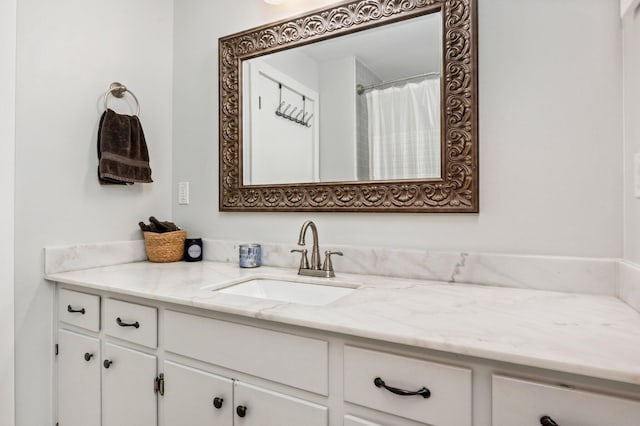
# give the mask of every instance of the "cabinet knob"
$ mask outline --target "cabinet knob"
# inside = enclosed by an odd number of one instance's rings
[[[89,353],[88,352],[84,354],[84,360],[88,362],[89,362],[94,355],[95,354]]]
[[[213,405],[216,409],[220,409],[222,407],[223,403],[223,398],[217,397],[216,396],[213,400]]]
[[[104,368],[110,368],[110,366],[114,363],[110,360],[105,360],[103,363]]]
[[[546,415],[540,418],[540,424],[543,426],[559,426],[552,418]]]
[[[240,405],[236,407],[236,412],[239,417],[244,417],[246,416],[247,408],[246,406]]]

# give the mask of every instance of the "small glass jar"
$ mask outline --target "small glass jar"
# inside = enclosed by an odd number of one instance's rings
[[[253,268],[261,266],[261,244],[241,244],[239,247],[239,266],[242,268]]]

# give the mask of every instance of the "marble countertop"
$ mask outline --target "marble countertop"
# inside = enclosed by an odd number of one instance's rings
[[[225,294],[213,291],[252,276],[303,281],[309,280],[298,276],[296,270],[272,267],[241,269],[235,263],[204,262],[159,264],[140,262],[60,273],[47,274],[45,278],[52,281],[199,308],[383,341],[589,376],[640,385],[640,314],[622,301],[612,296],[569,294],[558,292],[473,285],[451,285],[440,282],[340,273],[333,279],[314,279],[320,283],[343,282],[360,285],[358,289],[333,303],[323,306],[311,306]]]

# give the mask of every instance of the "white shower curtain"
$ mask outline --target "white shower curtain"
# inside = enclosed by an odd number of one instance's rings
[[[440,78],[433,78],[402,86],[370,91],[366,93],[368,115],[370,170],[371,178],[375,180],[404,179],[412,179],[440,177],[440,136]]]

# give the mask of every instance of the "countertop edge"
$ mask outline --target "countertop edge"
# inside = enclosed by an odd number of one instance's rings
[[[45,274],[44,279],[48,281],[75,286],[84,289],[110,292],[123,295],[185,306],[242,317],[274,322],[287,325],[307,328],[320,331],[373,340],[417,348],[433,350],[457,355],[461,355],[524,366],[544,369],[636,385],[640,385],[640,362],[637,371],[622,371],[588,363],[573,362],[569,363],[553,359],[546,359],[536,356],[528,356],[512,352],[475,347],[471,345],[459,344],[426,339],[423,337],[408,345],[407,336],[401,337],[392,333],[376,332],[333,324],[323,323],[319,321],[306,320],[273,312],[265,314],[263,310],[253,312],[246,309],[219,305],[213,306],[209,303],[200,302],[196,299],[182,298],[168,295],[154,294],[147,291],[128,288],[116,288],[106,285],[97,284],[65,276],[68,273],[56,273],[54,274]],[[277,305],[282,305],[287,303],[278,301]]]

